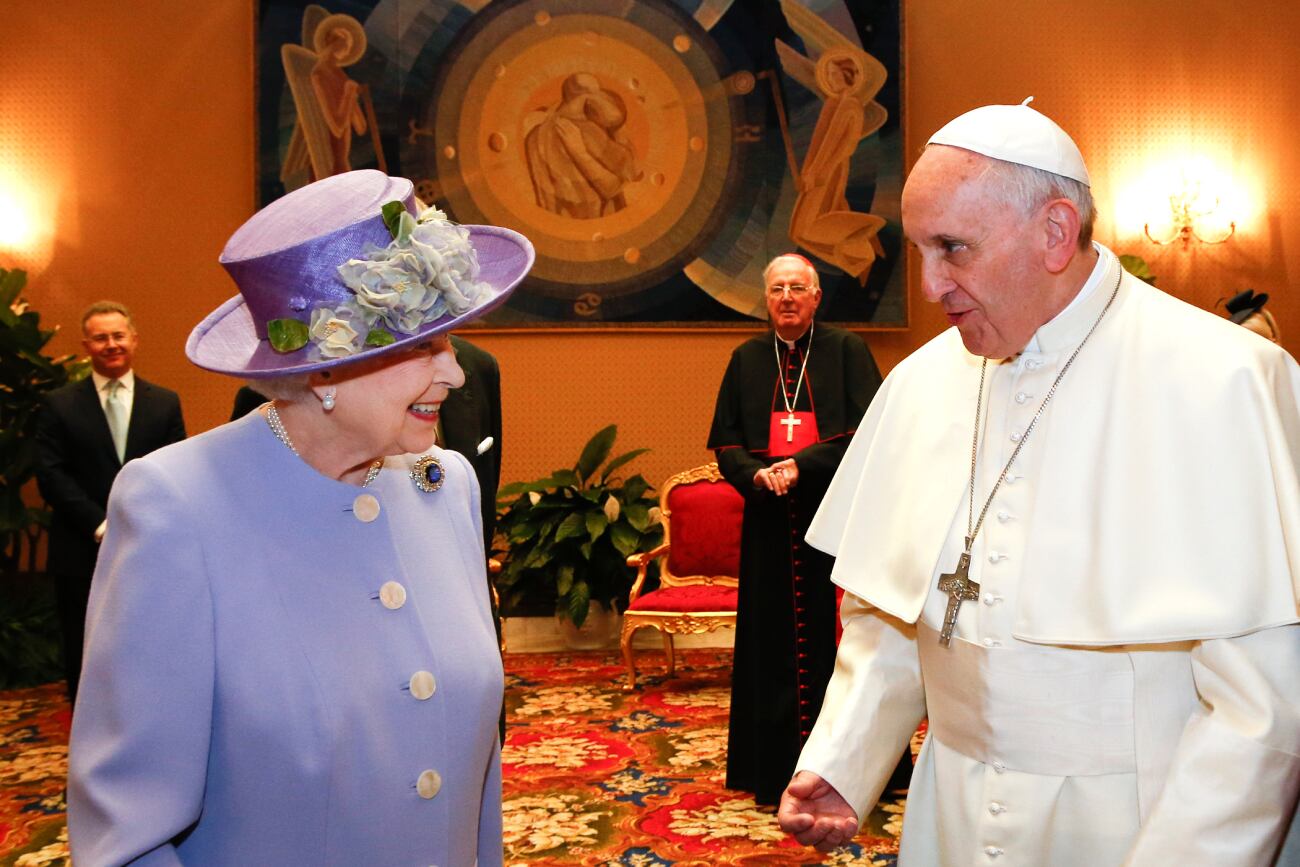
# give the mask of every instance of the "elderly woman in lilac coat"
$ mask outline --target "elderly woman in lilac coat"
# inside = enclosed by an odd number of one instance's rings
[[[503,679],[486,592],[477,483],[466,459],[433,445],[440,403],[463,380],[446,333],[500,303],[533,263],[532,246],[504,228],[454,226],[434,210],[415,217],[411,182],[365,170],[335,176],[288,194],[251,218],[230,240],[221,259],[242,292],[203,321],[190,336],[186,352],[199,367],[251,380],[275,399],[258,412],[125,466],[109,501],[109,528],[95,576],[88,619],[85,674],[74,717],[68,790],[70,842],[78,867],[125,864],[498,865],[502,863],[498,719]]]

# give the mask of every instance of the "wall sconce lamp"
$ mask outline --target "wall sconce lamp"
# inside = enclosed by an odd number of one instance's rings
[[[1184,250],[1194,241],[1210,245],[1224,243],[1235,233],[1235,221],[1230,219],[1225,228],[1221,222],[1211,219],[1220,209],[1220,199],[1216,196],[1210,197],[1202,192],[1200,181],[1191,181],[1184,178],[1182,188],[1168,197],[1171,219],[1168,234],[1158,238],[1152,234],[1149,223],[1144,224],[1144,232],[1149,240],[1158,245],[1168,245],[1180,239]]]

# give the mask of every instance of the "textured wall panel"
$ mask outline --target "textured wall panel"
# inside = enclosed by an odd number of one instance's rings
[[[1089,161],[1101,210],[1097,237],[1118,250],[1147,256],[1162,287],[1203,306],[1246,286],[1269,291],[1289,349],[1300,347],[1300,303],[1288,284],[1300,270],[1300,156],[1293,119],[1300,96],[1300,17],[1282,0],[1233,6],[1203,0],[1045,3],[1035,0],[906,0],[907,121],[910,155],[947,119],[975,105],[1037,97],[1036,105],[1075,135]],[[248,0],[222,0],[195,7],[153,0],[117,5],[68,0],[53,17],[42,3],[10,3],[0,39],[0,182],[15,170],[56,200],[59,234],[39,255],[0,250],[0,264],[33,267],[32,296],[50,321],[72,324],[83,305],[104,295],[134,304],[142,334],[141,374],[180,389],[192,431],[224,421],[237,383],[197,371],[183,360],[183,341],[191,326],[233,291],[215,261],[227,235],[250,213],[252,194],[251,5]],[[653,480],[708,457],[703,448],[718,379],[740,334],[541,334],[482,335],[478,341],[500,357],[505,378],[505,479],[534,477],[573,460],[588,435],[606,422],[619,422],[621,447],[651,446],[655,451],[632,465]],[[1221,163],[1236,176],[1254,203],[1236,238],[1224,246],[1187,251],[1152,246],[1119,217],[1120,202],[1152,167],[1197,154]],[[886,370],[945,326],[938,309],[920,300],[913,268],[913,329],[870,336],[871,345]],[[75,333],[57,338],[59,350],[76,349]]]

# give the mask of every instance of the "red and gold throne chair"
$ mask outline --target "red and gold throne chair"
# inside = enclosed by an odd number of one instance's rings
[[[650,627],[662,633],[667,660],[667,677],[675,674],[673,635],[702,634],[725,627],[735,629],[743,504],[743,497],[721,475],[715,462],[672,475],[660,489],[660,507],[664,532],[662,544],[650,551],[630,556],[627,563],[638,570],[622,623],[621,649],[628,672],[627,690],[636,689],[636,670],[632,642],[635,632]],[[659,588],[642,595],[649,563],[662,557]]]

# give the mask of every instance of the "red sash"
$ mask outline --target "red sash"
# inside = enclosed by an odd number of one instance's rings
[[[806,447],[817,443],[819,438],[815,416],[811,411],[788,413],[780,410],[772,413],[770,422],[768,456],[780,458],[787,457]],[[794,424],[788,423],[792,414]]]

